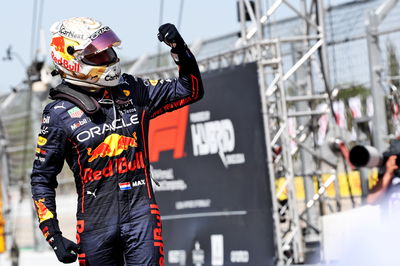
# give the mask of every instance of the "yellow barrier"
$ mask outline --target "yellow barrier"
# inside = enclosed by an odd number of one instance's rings
[[[346,197],[350,196],[349,186],[348,184],[349,182],[353,197],[354,196],[361,196],[362,192],[360,178],[360,173],[357,171],[353,171],[348,173],[348,179],[345,173],[341,173],[338,175],[339,191],[341,197]],[[294,183],[296,194],[296,198],[299,200],[305,200],[304,181],[303,176],[296,176],[294,179]],[[276,179],[276,192],[281,194],[277,195],[279,200],[283,200],[287,199],[287,188],[284,188],[286,179],[283,177]],[[325,194],[326,197],[333,198],[336,196],[336,192],[334,182],[332,182],[327,188]],[[369,186],[370,188],[378,181],[377,174],[377,170],[372,170],[369,175]],[[331,175],[332,174],[324,174],[321,178],[321,182],[320,186],[322,186]],[[317,193],[318,187],[317,177],[313,177],[314,185],[314,192]]]

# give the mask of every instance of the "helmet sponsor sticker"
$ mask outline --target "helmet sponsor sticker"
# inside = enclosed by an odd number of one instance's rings
[[[106,80],[104,81],[111,81],[119,78],[120,77],[119,73],[115,73],[114,75],[106,75],[104,79]]]
[[[59,34],[64,36],[66,37],[78,39],[84,39],[85,37],[86,36],[82,34],[78,34],[70,30],[67,30],[64,25],[61,25],[59,32]]]
[[[107,26],[106,26],[102,28],[93,33],[90,37],[91,40],[93,40],[97,38],[97,37],[105,32],[109,31],[111,29]]]
[[[74,47],[78,45],[79,45],[79,43],[72,40],[66,39],[65,38],[61,36],[56,36],[58,37],[53,37],[51,42],[50,45],[50,46],[54,47],[52,53],[57,52],[61,58],[68,60],[72,60],[76,58],[71,54],[67,52],[67,47]],[[59,60],[55,63],[62,62],[58,64],[60,64],[63,62]],[[55,60],[52,55],[52,58],[55,62]]]
[[[59,65],[67,69],[68,70],[75,72],[80,72],[81,67],[79,63],[62,58],[63,57],[57,58],[58,57],[54,54],[53,50],[51,53],[51,57],[54,62]]]
[[[60,36],[52,38],[52,40],[50,46],[54,46],[55,50],[59,52],[64,53],[65,46],[64,37]]]

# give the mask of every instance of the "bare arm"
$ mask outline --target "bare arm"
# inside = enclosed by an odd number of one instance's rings
[[[397,155],[392,155],[392,156],[391,155],[386,163],[386,171],[383,176],[378,182],[373,189],[372,189],[367,198],[367,203],[370,204],[374,204],[378,203],[380,199],[384,196],[388,188],[393,177],[393,172],[399,168],[396,164]]]

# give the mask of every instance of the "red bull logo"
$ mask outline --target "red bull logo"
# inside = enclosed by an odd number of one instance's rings
[[[51,56],[52,60],[56,63],[64,67],[69,70],[73,71],[80,72],[80,66],[78,63],[69,61],[74,59],[76,58],[72,55],[66,52],[66,47],[71,46],[73,47],[79,45],[79,43],[75,41],[60,36],[58,37],[54,37],[51,42],[50,46],[54,47],[54,51],[52,51]]]
[[[65,46],[64,37],[60,36],[61,37],[55,37],[53,38],[51,43],[50,45],[55,47],[55,50],[59,52],[64,53],[65,49]]]
[[[157,220],[156,226],[153,230],[153,235],[154,241],[153,243],[154,247],[158,247],[158,251],[160,255],[159,262],[159,266],[164,266],[164,251],[163,247],[162,228],[161,219],[159,209],[157,204],[150,204],[150,210],[151,214],[155,215],[155,217]]]
[[[86,183],[100,180],[105,177],[110,177],[116,174],[123,174],[129,171],[134,171],[138,169],[144,169],[145,165],[143,156],[143,152],[136,152],[134,161],[130,161],[125,157],[123,157],[112,160],[110,160],[105,168],[98,170],[94,170],[90,168],[85,168],[83,176],[83,183],[86,184]]]
[[[88,155],[91,156],[88,160],[89,163],[100,157],[103,158],[107,156],[112,157],[119,155],[130,147],[137,147],[137,139],[136,132],[134,132],[131,137],[124,136],[114,133],[106,137],[104,141],[100,144],[93,150],[90,147],[87,151]]]
[[[54,216],[52,212],[48,210],[48,209],[44,204],[45,199],[43,197],[42,199],[36,200],[34,201],[37,213],[39,220],[39,222],[41,222],[51,218],[54,218]]]
[[[51,57],[53,61],[59,65],[60,65],[67,69],[71,71],[78,72],[80,72],[80,64],[75,62],[72,62],[68,60],[63,58],[64,57],[57,58],[54,53],[55,52],[51,52]]]

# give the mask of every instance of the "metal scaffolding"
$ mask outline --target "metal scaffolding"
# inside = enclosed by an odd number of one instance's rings
[[[258,43],[258,64],[260,95],[262,100],[267,160],[274,215],[277,265],[285,265],[305,262],[306,246],[306,238],[311,234],[319,240],[319,213],[315,208],[315,204],[308,204],[305,211],[301,213],[296,197],[294,179],[296,175],[294,156],[297,152],[293,147],[292,142],[296,143],[300,150],[303,175],[307,202],[312,201],[314,194],[313,181],[312,177],[317,175],[318,163],[321,159],[319,155],[313,152],[315,144],[315,118],[326,113],[330,109],[321,111],[316,109],[315,101],[326,102],[327,107],[332,105],[329,101],[330,87],[328,65],[326,59],[326,45],[324,25],[324,8],[322,0],[300,0],[297,7],[285,0],[276,0],[263,15],[260,1],[255,1],[255,9],[251,9],[250,0],[240,0],[241,26],[241,42],[246,44],[254,42]],[[296,35],[274,39],[269,36],[271,47],[272,57],[266,58],[260,47],[265,41],[263,24],[269,23],[273,15],[281,5],[285,5],[297,15],[303,24],[303,31]],[[282,55],[282,46],[288,44],[295,48],[296,56],[292,65],[285,71],[286,63]],[[294,136],[290,133],[289,121],[290,117],[296,117],[301,127],[312,128]],[[322,88],[317,89],[314,83],[315,79],[312,68],[311,60],[319,64]],[[285,178],[284,186],[276,194],[276,180],[279,176]],[[286,190],[287,196],[287,201],[279,200],[279,194]],[[293,86],[297,92],[294,96],[288,94],[288,86]],[[312,230],[303,232],[302,219]],[[289,103],[295,103],[295,110],[290,112]],[[249,13],[250,21],[246,21],[245,13]],[[279,146],[279,152],[273,153],[275,146]]]

